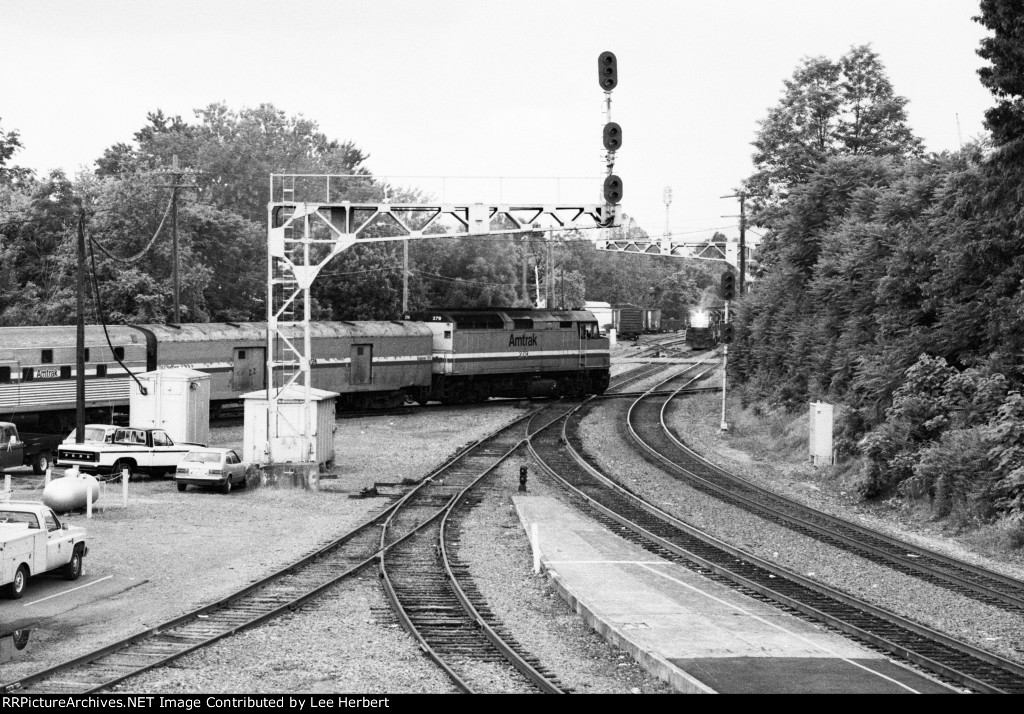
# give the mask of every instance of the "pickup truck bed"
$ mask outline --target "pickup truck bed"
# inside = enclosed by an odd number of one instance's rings
[[[61,571],[68,580],[78,580],[82,572],[82,560],[88,551],[85,542],[85,530],[62,522],[50,508],[39,502],[17,501],[0,502],[0,586],[7,597],[16,599],[21,597],[31,577],[45,572]]]
[[[21,466],[31,466],[35,474],[43,474],[51,464],[63,437],[58,435],[19,432],[16,426],[9,422],[0,422],[0,471]]]

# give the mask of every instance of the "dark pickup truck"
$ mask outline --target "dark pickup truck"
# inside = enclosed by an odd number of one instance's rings
[[[35,474],[43,474],[51,464],[58,447],[64,438],[60,435],[19,433],[15,424],[8,422],[0,422],[0,472],[22,466],[31,466]]]

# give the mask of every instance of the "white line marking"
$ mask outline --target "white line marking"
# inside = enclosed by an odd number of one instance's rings
[[[560,564],[637,564],[662,565],[666,562],[662,560],[648,561],[624,560],[548,560],[547,562],[553,565]]]
[[[84,585],[79,586],[70,590],[64,591],[29,603],[25,603],[22,607],[27,607],[53,598],[68,594],[77,590],[91,586],[113,577],[111,574],[105,577]]]
[[[649,566],[645,563],[637,562],[641,567],[691,590],[732,609],[739,610],[749,617],[798,638],[813,647],[819,648],[837,658],[900,686],[913,693],[921,693],[908,685],[852,660],[839,654],[832,649],[820,643],[813,641],[798,633],[794,632],[779,624],[765,619],[735,604],[724,600],[699,589],[674,577]],[[659,564],[663,566],[670,565],[663,561]]]

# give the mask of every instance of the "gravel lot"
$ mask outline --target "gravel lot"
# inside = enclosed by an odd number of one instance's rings
[[[420,477],[457,450],[522,414],[523,406],[512,402],[479,408],[438,408],[398,415],[340,419],[335,437],[337,479],[323,478],[320,492],[268,488],[237,490],[227,495],[201,489],[178,493],[172,480],[146,479],[131,483],[128,509],[121,508],[120,484],[111,484],[101,496],[92,519],[73,513],[67,519],[88,529],[90,552],[84,562],[88,575],[112,576],[125,587],[117,595],[79,606],[48,621],[32,623],[30,644],[17,660],[3,664],[0,681],[12,680],[147,628],[223,596],[340,536],[386,502],[382,498],[352,499],[349,495],[373,484]],[[456,690],[424,656],[395,621],[373,570],[364,576],[334,589],[327,597],[275,622],[240,634],[133,680],[129,691],[145,693],[410,692],[448,693]],[[482,587],[491,588],[498,611],[521,614],[516,621],[533,635],[520,641],[558,659],[550,664],[570,687],[599,692],[664,691],[663,685],[650,677],[627,657],[584,626],[547,585],[546,579],[533,576],[527,541],[509,508],[510,498],[498,496],[477,509],[465,526],[473,531],[466,541],[499,538],[463,554],[474,569],[483,564]],[[14,478],[15,498],[41,498],[40,478],[21,473]],[[210,441],[217,445],[241,446],[242,427],[213,429]],[[0,622],[23,616],[19,604],[0,600]]]

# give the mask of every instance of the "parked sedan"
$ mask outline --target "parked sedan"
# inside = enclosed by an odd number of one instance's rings
[[[177,466],[175,475],[178,491],[183,493],[189,485],[213,488],[217,488],[223,493],[229,493],[235,485],[246,486],[253,472],[253,468],[250,463],[241,459],[235,450],[226,448],[203,448],[190,451]]]

